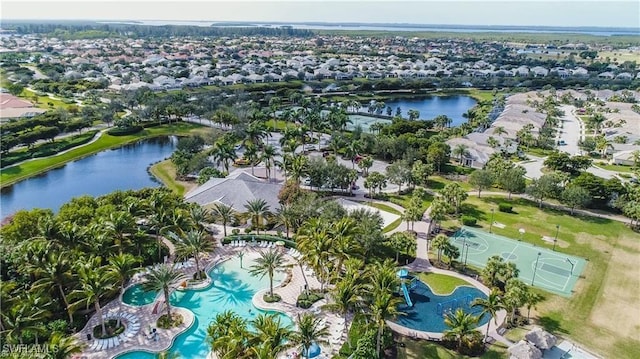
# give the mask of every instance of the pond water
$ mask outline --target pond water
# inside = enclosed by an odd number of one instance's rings
[[[75,197],[84,195],[99,196],[118,190],[135,190],[147,187],[156,187],[161,185],[146,171],[151,164],[169,157],[176,147],[177,141],[176,136],[148,139],[114,149],[106,150],[73,162],[68,163],[64,166],[25,180],[8,187],[2,189],[0,197],[0,219],[22,209],[49,208],[55,212],[65,203]]]
[[[420,114],[419,119],[430,120],[439,115],[445,115],[453,120],[451,126],[458,126],[467,121],[462,115],[477,104],[476,100],[468,96],[459,95],[453,96],[435,96],[416,98],[403,98],[384,101],[385,105],[391,107],[392,111],[392,115],[395,115],[397,108],[400,107],[403,118],[408,118],[408,110],[417,110]],[[383,113],[386,114],[386,107]],[[366,106],[363,110],[366,110]]]

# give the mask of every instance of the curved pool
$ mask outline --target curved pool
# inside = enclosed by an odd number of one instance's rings
[[[252,276],[249,272],[250,267],[258,257],[258,253],[248,253],[244,255],[242,269],[239,257],[233,257],[213,268],[208,272],[213,280],[212,284],[207,288],[198,290],[174,291],[171,296],[170,301],[172,305],[189,309],[194,313],[195,319],[193,324],[188,330],[177,337],[170,349],[171,354],[177,354],[180,359],[187,359],[206,358],[211,348],[207,339],[207,328],[216,315],[227,310],[231,310],[247,320],[251,320],[262,311],[253,306],[252,301],[253,296],[260,290],[268,288],[269,284],[268,275],[263,278]],[[141,359],[154,358],[158,355],[140,351],[133,351],[117,356],[118,359]],[[284,280],[286,276],[284,272],[276,272],[274,276],[274,286]],[[291,318],[281,313],[276,313],[282,316],[282,323],[289,326],[293,323]]]
[[[485,298],[487,297],[483,292],[476,288],[471,286],[458,286],[453,292],[448,295],[443,296],[434,294],[428,285],[420,281],[416,281],[416,287],[410,291],[410,297],[414,304],[412,308],[402,303],[398,309],[406,314],[398,316],[395,322],[398,324],[411,329],[428,332],[441,333],[448,329],[444,322],[444,314],[449,310],[457,308],[462,308],[465,312],[479,315],[482,310],[479,308],[470,307],[470,302],[477,298]],[[490,316],[483,316],[479,321],[478,326],[482,326],[488,322]]]
[[[141,284],[136,284],[128,288],[127,288],[123,294],[122,299],[123,303],[133,306],[142,306],[147,305],[153,303],[157,295],[157,292],[151,291],[145,292],[143,289]]]

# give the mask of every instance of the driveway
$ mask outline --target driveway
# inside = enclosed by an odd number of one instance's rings
[[[523,167],[526,171],[525,177],[529,179],[537,179],[543,175],[542,171],[543,165],[545,158],[537,157],[528,154],[529,160],[517,163],[517,165]]]
[[[575,107],[568,105],[562,105],[559,110],[564,111],[564,115],[560,120],[564,127],[560,129],[558,140],[564,141],[566,145],[559,145],[558,149],[571,155],[577,155],[582,154],[582,152],[578,145],[583,136],[584,127],[582,123],[575,114]]]

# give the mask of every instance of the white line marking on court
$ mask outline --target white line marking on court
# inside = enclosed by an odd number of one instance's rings
[[[510,259],[514,253],[515,251],[519,246],[519,244],[516,244],[516,245],[510,253],[508,257],[509,259],[506,260],[509,261],[510,261]]]

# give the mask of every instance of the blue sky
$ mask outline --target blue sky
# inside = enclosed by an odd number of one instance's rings
[[[640,28],[640,1],[579,1],[575,0],[553,1],[546,0],[536,1],[515,0],[505,1],[454,0],[362,1],[313,0],[279,1],[270,0],[202,1],[155,1],[151,0],[125,1],[120,0],[106,1],[91,0],[65,1],[1,0],[2,8],[0,15],[1,19],[80,19],[103,20],[165,20],[238,21],[310,21],[439,24],[551,26],[607,26]]]

